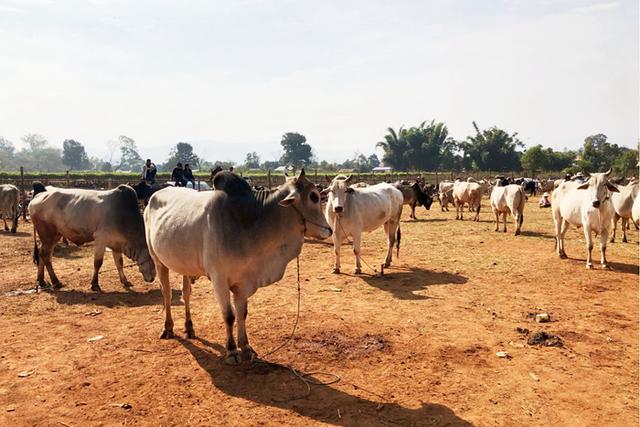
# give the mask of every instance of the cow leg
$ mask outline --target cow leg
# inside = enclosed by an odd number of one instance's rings
[[[12,226],[10,231],[15,234],[17,232],[18,220],[19,216],[19,212],[16,210],[13,214],[12,222]]]
[[[91,286],[91,290],[97,292],[101,292],[101,288],[100,288],[98,279],[99,271],[103,263],[104,254],[106,249],[105,245],[96,242],[94,250],[94,272],[92,277]]]
[[[566,259],[567,257],[564,247],[564,241],[565,235],[569,227],[569,223],[561,218],[556,225],[557,232],[556,230],[557,236],[558,254],[561,259]]]
[[[496,220],[496,224],[495,231],[498,232],[499,230],[499,212],[495,209],[494,208],[494,213]]]
[[[502,214],[503,220],[503,232],[506,233],[507,231],[507,212],[503,212]]]
[[[8,228],[6,218],[3,214],[2,220],[3,218],[4,227],[4,231],[9,231],[9,226]]]
[[[523,221],[523,213],[516,210],[515,215],[516,228],[515,235],[517,236],[521,234],[521,228]]]
[[[248,300],[247,296],[239,293],[234,293],[234,306],[237,319],[237,326],[238,346],[240,347],[241,351],[240,357],[242,361],[252,361],[256,359],[257,353],[250,347],[246,329],[246,320],[248,313]]]
[[[225,322],[227,339],[226,346],[227,353],[225,357],[225,363],[229,365],[238,365],[240,362],[236,344],[233,333],[233,328],[236,318],[230,302],[229,290],[226,286],[226,280],[214,280],[214,289],[222,314],[223,318]]]
[[[615,242],[617,227],[618,219],[621,217],[616,213],[614,213],[613,224],[614,225],[613,230],[612,236],[610,242],[613,243]]]
[[[339,225],[336,220],[336,222],[334,225],[333,242],[334,246],[335,258],[334,267],[332,273],[336,274],[340,274],[340,253],[342,240],[341,231],[338,229]]]
[[[416,202],[412,202],[411,205],[411,211],[410,218],[415,219],[413,220],[417,219],[415,215],[415,212]]]
[[[52,285],[54,289],[58,289],[62,287],[62,285],[60,281],[55,273],[53,269],[52,263],[53,245],[51,245],[42,255],[42,259],[49,275]]]
[[[193,326],[191,315],[190,306],[191,286],[192,284],[191,277],[183,276],[182,296],[185,307],[185,332],[188,339],[192,339],[196,337]]]
[[[603,231],[600,235],[600,243],[601,261],[601,265],[603,269],[611,269],[611,268],[608,264],[606,258],[606,248],[608,237],[608,230],[603,230]]]
[[[390,221],[386,223],[385,222],[384,227],[385,232],[387,235],[387,242],[388,248],[387,255],[385,260],[384,267],[386,268],[390,267],[392,261],[393,245],[395,244],[396,238],[395,234],[398,226],[394,221]]]
[[[125,287],[129,287],[133,286],[127,279],[124,273],[123,266],[123,256],[121,252],[114,250],[112,252],[113,257],[118,273],[121,284]]]
[[[361,267],[361,259],[360,255],[361,251],[361,233],[355,232],[353,238],[353,250],[355,257],[355,261],[356,259],[355,265],[354,274],[362,274]],[[386,223],[385,226],[386,229]]]
[[[621,223],[623,234],[623,242],[626,243],[628,242],[627,237],[627,231],[629,223],[629,219],[627,218],[622,218],[622,225]]]
[[[165,315],[164,329],[159,339],[169,339],[174,337],[173,328],[174,324],[171,311],[172,293],[169,277],[169,271],[167,267],[156,261],[156,270],[160,281],[164,307]]]
[[[585,224],[583,227],[584,234],[587,245],[587,253],[586,268],[588,269],[592,269],[593,267],[592,256],[593,244],[593,240],[591,230],[587,227],[589,226]]]

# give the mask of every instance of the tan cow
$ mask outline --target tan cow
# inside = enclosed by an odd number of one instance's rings
[[[480,184],[472,182],[455,181],[453,188],[453,194],[454,204],[456,208],[456,220],[462,220],[463,218],[464,205],[467,203],[475,208],[476,212],[475,216],[473,217],[473,221],[479,221],[479,214],[481,206],[482,192],[482,188]]]
[[[9,184],[0,185],[0,214],[2,217],[4,224],[4,230],[9,232],[9,228],[7,225],[7,218],[12,219],[11,233],[16,233],[17,231],[19,213],[20,191],[15,185]]]
[[[121,283],[125,286],[131,286],[123,272],[123,254],[137,263],[145,281],[152,282],[155,277],[155,268],[149,254],[145,238],[144,222],[140,212],[135,191],[130,186],[120,185],[116,189],[104,191],[80,189],[64,189],[49,187],[35,195],[28,208],[34,229],[34,262],[38,265],[37,282],[39,287],[47,287],[44,277],[44,270],[46,266],[53,286],[57,288],[62,286],[52,267],[51,260],[54,245],[63,237],[78,245],[94,241],[94,272],[91,283],[91,289],[100,292],[98,274],[103,262],[106,247],[111,248]],[[35,235],[40,237],[42,247],[38,248]]]
[[[284,184],[274,190],[253,191],[245,180],[230,172],[218,172],[213,179],[214,191],[199,192],[183,188],[167,188],[154,194],[145,209],[146,237],[151,255],[156,266],[164,299],[165,320],[161,340],[174,337],[171,301],[172,297],[169,270],[182,275],[182,290],[185,307],[185,326],[187,339],[195,337],[190,308],[192,277],[207,276],[211,282],[226,325],[226,364],[237,364],[254,359],[255,353],[249,344],[246,328],[248,300],[259,288],[269,285],[281,279],[289,262],[300,254],[305,237],[324,239],[332,235],[332,231],[321,212],[320,194],[312,182],[308,180],[303,169],[299,176],[287,178]],[[236,321],[238,341],[241,353],[237,349],[233,328]]]
[[[632,208],[635,201],[638,197],[639,183],[631,183],[625,186],[618,186],[619,193],[615,192],[611,194],[611,199],[615,212],[613,220],[613,233],[610,241],[613,243],[615,239],[618,220],[621,218],[622,220],[623,242],[627,243],[627,226],[629,221],[632,217]]]

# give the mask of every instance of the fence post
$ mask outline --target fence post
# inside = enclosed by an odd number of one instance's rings
[[[20,171],[21,189],[23,190],[25,189],[24,178],[24,167],[22,166],[20,166]]]
[[[315,182],[313,183],[317,185],[318,183],[318,176],[317,178],[318,171],[316,167],[314,175],[314,180]]]
[[[111,189],[112,187],[112,179],[110,176],[107,181],[107,189]]]
[[[66,183],[67,187],[70,187],[70,183],[69,170],[67,170],[66,173]]]
[[[268,185],[268,189],[271,189],[271,169],[268,169],[267,174]]]

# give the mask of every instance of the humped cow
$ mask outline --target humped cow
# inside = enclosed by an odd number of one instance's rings
[[[473,221],[479,221],[479,214],[481,206],[482,192],[482,187],[477,183],[473,182],[455,181],[453,188],[453,194],[454,204],[456,208],[456,219],[462,220],[463,218],[464,205],[467,203],[475,209],[476,213],[473,218]]]
[[[330,184],[326,190],[328,194],[328,200],[325,210],[325,216],[328,223],[334,227],[333,241],[335,254],[335,261],[333,273],[340,274],[340,249],[343,240],[350,236],[353,238],[353,249],[356,259],[355,274],[361,274],[361,258],[360,253],[362,232],[370,232],[383,226],[387,237],[387,255],[384,262],[384,267],[389,267],[392,261],[393,244],[399,250],[401,233],[400,232],[400,219],[404,200],[401,192],[391,184],[381,183],[363,188],[350,188],[351,177],[339,175],[332,180],[326,177]]]
[[[400,190],[403,196],[403,203],[411,207],[411,211],[410,218],[417,219],[415,212],[416,205],[424,206],[426,210],[429,210],[433,202],[433,198],[422,190],[417,182],[410,185],[400,181],[398,181],[393,184],[398,190]]]
[[[0,214],[2,217],[5,231],[9,231],[9,227],[7,225],[7,218],[12,219],[12,225],[10,231],[12,233],[16,233],[17,231],[19,213],[20,191],[15,185],[9,184],[0,185]]]
[[[190,309],[191,279],[206,275],[211,282],[226,325],[226,363],[233,364],[254,359],[255,353],[250,346],[246,330],[248,299],[260,288],[282,279],[287,264],[300,254],[305,237],[327,239],[333,232],[322,215],[319,192],[301,170],[299,177],[288,177],[283,185],[273,190],[253,191],[246,181],[231,172],[218,172],[213,179],[214,192],[197,192],[179,188],[168,188],[153,195],[145,209],[146,237],[151,255],[155,263],[164,299],[165,318],[164,329],[160,338],[167,339],[174,337],[171,307],[171,286],[169,280],[169,270],[183,275],[182,290],[185,307],[185,326],[187,338],[195,338]],[[242,353],[238,353],[233,331],[237,319],[237,340]],[[229,293],[233,293],[233,309]]]
[[[503,217],[503,232],[507,233],[507,215],[510,214],[514,216],[516,225],[515,236],[520,235],[526,198],[524,190],[521,186],[513,184],[504,186],[501,185],[501,180],[498,179],[492,190],[490,200],[492,210],[496,218],[496,226],[495,231],[499,231],[499,217],[501,213]]]
[[[615,211],[613,221],[613,233],[611,238],[611,242],[615,241],[616,232],[618,220],[622,219],[623,242],[627,242],[627,228],[628,222],[632,217],[632,208],[635,201],[638,197],[639,184],[635,182],[624,186],[617,186],[619,192],[615,192],[611,194],[611,201]]]
[[[454,204],[453,197],[453,190],[454,182],[450,181],[441,181],[438,186],[438,200],[441,206],[441,211],[449,211],[448,204]]]
[[[587,254],[586,267],[589,269],[593,268],[592,255],[593,244],[592,233],[596,233],[600,238],[601,264],[603,268],[609,268],[606,259],[606,246],[615,211],[611,199],[611,194],[620,191],[613,185],[607,181],[612,169],[609,169],[606,173],[592,173],[585,183],[570,181],[562,182],[554,191],[552,195],[552,213],[555,226],[556,247],[559,257],[563,259],[567,258],[564,246],[564,237],[570,225],[577,226],[582,226],[587,245]]]
[[[44,277],[44,270],[46,266],[53,287],[58,288],[62,286],[52,267],[51,259],[54,245],[63,237],[78,245],[94,241],[94,269],[91,285],[93,291],[100,292],[98,277],[106,248],[111,248],[121,283],[125,286],[131,286],[123,271],[123,254],[137,263],[145,281],[152,282],[155,277],[155,268],[146,245],[143,219],[139,209],[135,192],[130,186],[120,185],[116,189],[110,190],[65,189],[49,187],[35,195],[28,208],[34,229],[34,263],[38,264],[37,283],[39,287],[47,287]],[[36,237],[40,238],[42,247],[38,248]]]

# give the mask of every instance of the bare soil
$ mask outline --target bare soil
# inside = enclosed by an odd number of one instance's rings
[[[32,228],[22,223],[17,235],[0,232],[0,426],[173,425],[490,425],[638,425],[638,233],[632,228],[629,243],[610,243],[607,254],[615,270],[585,270],[586,250],[581,230],[570,230],[567,237],[568,261],[555,256],[551,212],[528,201],[522,237],[496,231],[485,199],[480,223],[454,220],[455,212],[418,209],[418,221],[411,221],[405,208],[400,258],[381,278],[365,267],[366,275],[332,274],[333,250],[327,242],[306,242],[300,260],[302,304],[296,337],[268,360],[292,366],[303,373],[320,371],[340,376],[340,382],[327,386],[312,386],[309,396],[292,401],[306,392],[306,386],[288,370],[270,365],[230,367],[223,364],[224,326],[210,285],[203,277],[195,283],[191,302],[197,339],[188,340],[179,332],[177,340],[158,340],[163,321],[159,284],[145,284],[135,268],[126,271],[134,286],[130,291],[121,287],[111,259],[106,259],[101,277],[102,295],[90,291],[92,247],[58,247],[53,264],[66,287],[58,291],[14,295],[7,292],[34,286],[36,270],[31,261]],[[282,281],[258,291],[250,301],[248,327],[253,348],[261,355],[288,339],[296,314],[296,262],[291,262]],[[363,237],[363,258],[373,266],[379,266],[386,249],[382,230]],[[540,331],[559,337],[562,346],[528,345],[527,340]],[[173,275],[175,321],[181,326],[183,314],[178,277]],[[347,247],[343,252],[343,271],[352,271],[354,259]],[[535,313],[549,313],[551,322],[535,323]],[[314,374],[318,380],[331,380],[330,375]]]

